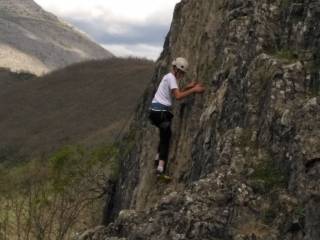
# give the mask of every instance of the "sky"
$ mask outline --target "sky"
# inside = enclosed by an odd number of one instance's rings
[[[131,56],[144,57],[155,60],[158,58],[162,49],[165,37],[169,30],[171,22],[175,4],[181,0],[35,0],[41,7],[63,19],[86,33],[94,40],[103,46],[117,56]]]

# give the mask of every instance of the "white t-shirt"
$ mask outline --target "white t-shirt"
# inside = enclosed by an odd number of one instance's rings
[[[169,73],[163,77],[156,93],[152,102],[157,102],[167,106],[172,106],[172,96],[171,98],[172,90],[175,89],[179,89],[176,78],[172,73]]]

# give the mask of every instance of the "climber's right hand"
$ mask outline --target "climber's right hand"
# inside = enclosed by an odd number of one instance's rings
[[[196,93],[202,93],[206,90],[205,89],[201,83],[196,84],[193,88],[193,91]]]

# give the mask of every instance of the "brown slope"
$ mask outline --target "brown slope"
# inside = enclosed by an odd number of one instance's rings
[[[2,134],[0,145],[12,148],[17,148],[26,153],[47,153],[67,144],[82,143],[90,143],[109,140],[116,134],[133,112],[137,102],[152,74],[154,63],[146,60],[130,59],[115,59],[96,61],[77,64],[54,72],[43,77],[23,82],[13,87],[0,91],[0,130]]]
[[[27,81],[35,77],[35,75],[25,72],[19,73],[11,72],[9,69],[3,68],[0,67],[0,94],[4,93],[4,92],[8,91],[9,88],[14,87],[18,84],[23,83],[21,82]]]

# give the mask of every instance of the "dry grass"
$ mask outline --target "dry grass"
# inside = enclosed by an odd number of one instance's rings
[[[123,125],[118,123],[124,122],[131,116],[141,95],[152,76],[154,62],[138,59],[114,59],[87,62],[73,65],[40,78],[35,78],[28,81],[22,81],[17,84],[9,84],[0,73],[0,129],[1,133],[0,146],[18,146],[23,153],[46,153],[51,152],[64,145],[82,142],[106,141],[116,134]]]

